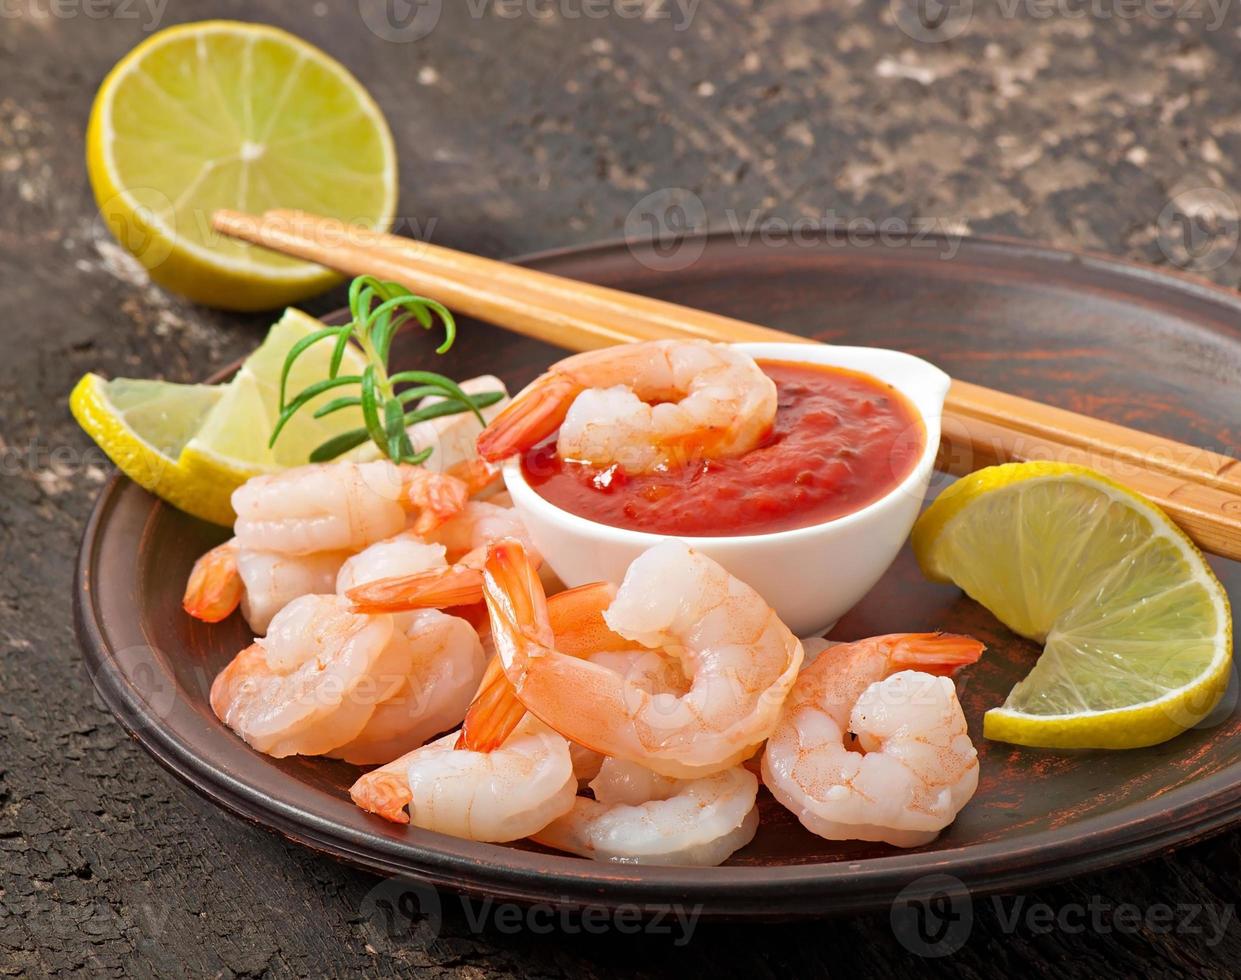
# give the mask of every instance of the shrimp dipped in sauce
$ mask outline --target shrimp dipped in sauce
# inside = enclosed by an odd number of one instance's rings
[[[985,647],[970,637],[945,634],[910,633],[879,636],[826,648],[797,678],[761,760],[764,785],[813,833],[830,840],[855,839],[886,842],[901,847],[919,846],[933,840],[971,798],[978,784],[978,761],[951,678],[944,676],[978,659]]]
[[[478,438],[478,454],[485,460],[496,461],[530,448],[559,429],[557,449],[560,456],[604,468],[615,465],[630,473],[645,473],[684,462],[687,458],[716,458],[742,455],[757,446],[772,427],[777,408],[776,387],[750,356],[727,345],[691,340],[657,340],[586,352],[563,359],[521,393],[488,425]]]

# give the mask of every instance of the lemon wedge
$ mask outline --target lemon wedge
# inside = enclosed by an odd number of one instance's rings
[[[233,490],[253,476],[307,463],[311,450],[334,435],[363,425],[360,409],[345,409],[316,420],[312,412],[336,393],[328,392],[314,399],[285,426],[273,449],[267,443],[278,415],[280,371],[291,346],[322,326],[319,320],[290,308],[229,383],[220,386],[188,385],[157,381],[118,378],[108,381],[92,373],[83,377],[70,396],[70,408],[80,425],[128,477],[183,511],[214,523],[231,526],[235,517],[230,501]],[[333,344],[325,342],[308,348],[295,363],[287,381],[291,394],[327,376]],[[359,374],[365,365],[362,353],[348,347],[340,371],[345,374]]]
[[[380,110],[358,80],[324,52],[286,32],[264,25],[221,20],[180,25],[157,33],[132,50],[109,73],[95,97],[87,133],[87,171],[102,216],[117,239],[142,262],[155,282],[200,303],[235,310],[272,309],[328,288],[339,279],[329,270],[219,236],[210,228],[213,211],[227,207],[257,213],[276,208],[299,209],[381,230],[390,226],[398,197],[396,156],[391,134]]]
[[[933,580],[955,583],[1014,631],[1045,645],[1033,669],[983,721],[987,738],[1030,746],[1070,748],[1127,748],[1160,743],[1192,727],[1210,713],[1226,690],[1233,654],[1228,596],[1197,549],[1169,518],[1144,498],[1086,468],[1057,463],[1031,462],[985,468],[953,484],[928,508],[914,527],[912,545],[924,573]]]

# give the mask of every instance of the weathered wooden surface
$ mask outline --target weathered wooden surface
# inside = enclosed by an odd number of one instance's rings
[[[64,397],[83,371],[193,379],[249,350],[265,321],[198,310],[152,288],[98,228],[82,166],[82,132],[94,86],[162,9],[141,3],[54,4],[49,0],[15,0],[0,7],[0,305],[3,309],[0,410],[4,481],[0,502],[0,719],[0,966],[12,973],[72,972],[313,975],[347,972],[543,976],[882,974],[1234,975],[1241,944],[1234,913],[1241,835],[1228,834],[1143,865],[973,907],[973,928],[960,952],[935,960],[914,957],[885,914],[800,927],[712,927],[630,936],[628,923],[531,918],[442,895],[442,915],[387,933],[376,880],[324,861],[227,817],[158,770],[97,704],[78,657],[70,619],[70,564],[85,515],[108,468],[70,421]],[[627,4],[446,2],[430,36],[402,43],[375,35],[354,3],[281,3],[177,2],[158,25],[222,15],[269,21],[296,31],[343,59],[368,85],[393,122],[402,161],[404,231],[421,230],[444,244],[501,255],[616,236],[644,196],[670,186],[692,190],[704,206],[690,220],[728,229],[752,218],[861,220],[1028,237],[1161,263],[1190,264],[1229,287],[1239,278],[1234,205],[1241,134],[1237,12],[1208,5],[1152,5],[1028,4],[975,3],[975,19],[951,42],[915,42],[894,23],[889,4],[748,3],[702,0],[689,18],[672,2],[666,19],[572,16]],[[1224,212],[1184,224],[1175,215],[1203,200]],[[317,312],[339,305],[339,294],[309,304]]]

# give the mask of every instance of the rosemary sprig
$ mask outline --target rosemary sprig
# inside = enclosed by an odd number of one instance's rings
[[[364,426],[335,435],[311,452],[310,462],[327,462],[371,440],[392,462],[418,465],[426,461],[432,453],[431,446],[415,452],[406,428],[420,421],[470,411],[483,423],[480,410],[502,399],[502,391],[468,395],[453,380],[434,372],[414,370],[389,374],[388,361],[392,340],[400,328],[411,321],[431,330],[437,318],[444,328],[445,339],[436,352],[443,355],[453,344],[456,334],[455,318],[441,303],[415,295],[399,284],[361,275],[349,285],[350,323],[322,328],[294,344],[285,358],[280,380],[280,413],[268,444],[272,447],[290,419],[315,398],[337,389],[352,388],[357,392],[339,395],[314,410],[315,419],[349,408],[361,408]],[[311,384],[289,399],[286,390],[290,371],[299,357],[317,343],[330,339],[334,342],[328,377]],[[363,353],[367,364],[360,375],[339,374],[345,353],[352,343]],[[408,412],[407,404],[430,395],[439,396],[442,400]]]

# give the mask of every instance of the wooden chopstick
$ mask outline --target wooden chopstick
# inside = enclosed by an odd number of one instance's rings
[[[395,281],[439,300],[458,312],[570,350],[585,350],[623,342],[673,337],[693,337],[719,341],[767,341],[815,343],[810,339],[717,314],[528,269],[299,212],[273,211],[260,216],[220,210],[212,220],[216,231],[354,275],[369,274]],[[1233,458],[955,379],[946,401],[941,456],[943,468],[957,476],[996,462],[1047,459],[1084,464],[1141,492],[1167,511],[1204,550],[1241,560],[1241,463]]]

